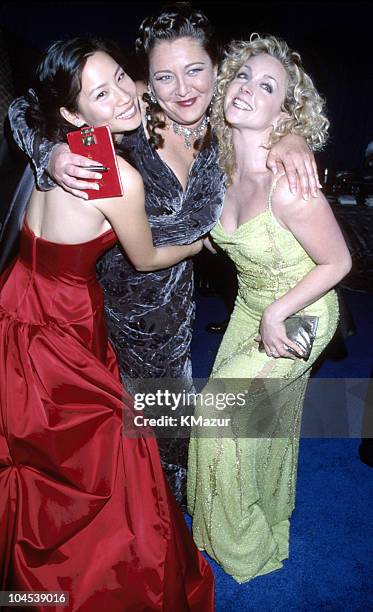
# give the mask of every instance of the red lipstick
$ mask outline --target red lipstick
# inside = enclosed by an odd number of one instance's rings
[[[188,107],[192,106],[195,102],[197,98],[196,97],[186,100],[178,101],[177,104],[183,107]]]

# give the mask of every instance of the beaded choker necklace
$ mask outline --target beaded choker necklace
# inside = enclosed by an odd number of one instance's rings
[[[182,135],[184,139],[184,144],[185,148],[190,149],[192,148],[194,141],[200,138],[205,130],[209,122],[209,117],[205,116],[198,125],[194,128],[189,128],[173,121],[172,120],[172,125],[174,133],[178,135]]]

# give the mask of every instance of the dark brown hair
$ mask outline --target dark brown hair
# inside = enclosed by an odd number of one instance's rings
[[[163,41],[173,41],[185,37],[191,38],[198,41],[209,56],[214,65],[218,64],[220,57],[219,48],[215,38],[214,30],[206,15],[199,10],[193,8],[189,2],[178,2],[165,8],[158,14],[144,19],[140,26],[138,36],[136,40],[136,51],[142,57],[147,79],[149,75],[148,68],[150,54],[156,45]],[[155,130],[165,128],[164,112],[158,103],[152,100],[150,94],[144,93],[143,99],[147,106],[146,114],[147,122],[147,129],[150,136],[149,143],[155,148],[162,148],[164,141],[163,137]],[[194,147],[198,150],[209,145],[211,140],[211,129],[209,124],[206,134],[202,141],[198,140],[194,143]]]
[[[117,61],[119,65],[123,66],[123,57],[119,49],[114,43],[93,38],[75,38],[65,41],[58,41],[50,45],[37,69],[35,82],[27,97],[30,105],[26,112],[26,121],[30,128],[36,129],[41,136],[55,142],[65,142],[67,132],[74,130],[73,126],[63,118],[59,108],[64,107],[73,113],[78,111],[78,99],[82,84],[82,73],[88,58],[98,51],[105,52]]]

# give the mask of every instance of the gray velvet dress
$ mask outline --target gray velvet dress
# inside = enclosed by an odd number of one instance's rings
[[[133,393],[142,389],[141,378],[179,378],[185,387],[192,387],[192,375],[190,348],[195,305],[193,299],[193,266],[191,260],[185,260],[167,269],[155,272],[139,272],[135,270],[119,246],[114,246],[99,262],[97,268],[98,279],[104,290],[106,319],[112,343],[116,351],[124,383],[129,391]],[[224,178],[217,164],[217,146],[215,141],[209,147],[199,152],[190,170],[187,187],[185,191],[172,171],[149,144],[142,127],[135,131],[124,135],[120,148],[124,157],[141,173],[145,188],[145,205],[155,245],[190,244],[208,232],[216,223],[221,213],[224,190]],[[41,189],[50,189],[55,185],[45,172],[52,144],[42,140],[26,126],[24,115],[27,103],[22,97],[13,102],[9,110],[9,117],[15,139],[19,145],[33,161],[38,184]],[[181,439],[171,440],[160,440],[161,458],[174,493],[181,504],[183,500],[186,471],[186,440]]]

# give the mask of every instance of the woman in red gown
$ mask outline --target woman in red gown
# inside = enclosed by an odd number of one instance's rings
[[[126,435],[124,423],[133,421],[132,400],[120,384],[114,353],[108,343],[103,312],[103,295],[95,277],[96,260],[119,239],[132,263],[140,270],[166,267],[199,251],[200,244],[154,248],[144,210],[142,182],[137,172],[122,159],[118,159],[125,197],[91,201],[76,207],[75,197],[58,187],[50,192],[33,191],[21,234],[19,255],[0,279],[0,590],[68,592],[70,604],[44,608],[76,612],[213,611],[213,579],[211,570],[194,545],[181,514],[165,484],[155,437]],[[58,142],[75,126],[107,124],[113,134],[137,128],[140,120],[134,84],[102,42],[77,39],[53,44],[37,71],[38,83],[29,121]],[[34,603],[34,609],[44,610],[43,604]]]

